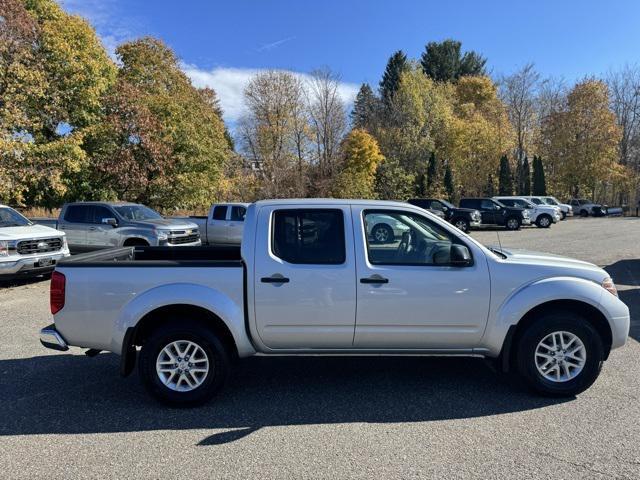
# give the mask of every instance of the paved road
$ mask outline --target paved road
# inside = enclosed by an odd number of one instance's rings
[[[135,375],[123,380],[118,376],[116,356],[107,353],[91,359],[79,353],[56,353],[42,349],[36,341],[36,329],[49,323],[46,282],[24,284],[0,290],[0,401],[0,478],[279,478],[567,478],[640,478],[640,220],[614,219],[574,219],[545,231],[532,228],[519,232],[500,232],[502,246],[530,248],[573,255],[606,266],[616,277],[623,299],[633,308],[634,324],[628,345],[612,354],[595,386],[575,399],[553,400],[534,397],[493,372],[481,359],[423,358],[252,358],[241,362],[236,376],[219,400],[195,410],[176,410],[159,406],[144,394]],[[473,235],[487,243],[495,243],[495,232],[478,232]]]

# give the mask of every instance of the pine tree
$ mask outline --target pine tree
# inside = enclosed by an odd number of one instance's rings
[[[487,178],[487,182],[484,193],[486,197],[491,197],[495,196],[495,191],[494,178],[493,174],[490,173]]]
[[[434,186],[437,182],[438,178],[438,170],[437,159],[434,152],[432,152],[428,161],[427,166],[426,178],[427,190],[430,194]]]
[[[513,180],[510,166],[509,161],[506,155],[501,157],[500,162],[499,173],[498,177],[499,177],[498,183],[499,181],[498,191],[500,195],[507,195],[505,196],[513,195]]]
[[[350,115],[353,124],[353,128],[359,128],[364,129],[371,133],[376,120],[377,115],[379,111],[379,105],[380,101],[371,88],[368,83],[363,83],[354,101],[353,109]]]
[[[444,187],[446,192],[447,200],[454,202],[454,186],[453,175],[448,161],[445,165],[444,180]]]
[[[531,195],[531,179],[529,162],[527,157],[525,157],[522,164],[519,191],[519,195],[527,196]]]
[[[534,157],[533,164],[533,195],[538,195],[543,196],[547,194],[546,187],[546,182],[544,168],[541,157]]]
[[[380,84],[380,95],[384,103],[388,106],[399,86],[401,74],[409,69],[410,67],[406,54],[402,50],[398,50],[389,59]]]

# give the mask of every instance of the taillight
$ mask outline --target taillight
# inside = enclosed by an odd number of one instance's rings
[[[54,271],[51,276],[50,291],[50,309],[52,314],[56,314],[58,312],[64,307],[65,303],[65,276],[61,273],[57,271]]]

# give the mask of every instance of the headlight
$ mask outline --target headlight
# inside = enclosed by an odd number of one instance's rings
[[[617,297],[618,295],[617,289],[614,282],[613,281],[610,277],[608,277],[604,279],[602,283],[602,287],[606,290]]]
[[[481,213],[477,210],[473,212],[472,217],[475,221],[480,221],[481,217]]]
[[[525,218],[529,218],[529,212],[527,210],[523,210],[523,217]]]
[[[156,233],[159,241],[165,241],[168,239],[169,231],[165,230],[156,230]]]
[[[8,256],[9,242],[7,241],[0,241],[0,257],[3,257]]]

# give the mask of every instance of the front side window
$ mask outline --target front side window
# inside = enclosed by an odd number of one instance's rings
[[[490,200],[482,200],[480,206],[481,209],[487,210],[491,210],[495,209],[496,204]]]
[[[512,199],[501,199],[500,202],[505,205],[513,207],[514,206],[516,206],[516,201]]]
[[[290,209],[275,211],[273,215],[272,232],[272,251],[274,255],[289,263],[296,264],[343,264],[346,259],[344,220],[342,209]]]
[[[227,206],[216,206],[213,211],[212,218],[214,220],[226,220]]]
[[[233,221],[244,221],[246,213],[246,208],[242,206],[232,206],[231,209],[231,213],[230,220]]]
[[[91,222],[97,224],[102,224],[103,219],[110,218],[114,218],[113,214],[108,208],[101,206],[94,206],[93,211]]]
[[[461,243],[456,237],[440,226],[428,219],[412,212],[400,211],[365,211],[364,216],[364,221],[367,240],[367,252],[370,263],[378,265],[447,265],[451,263],[450,253],[452,244]]]

